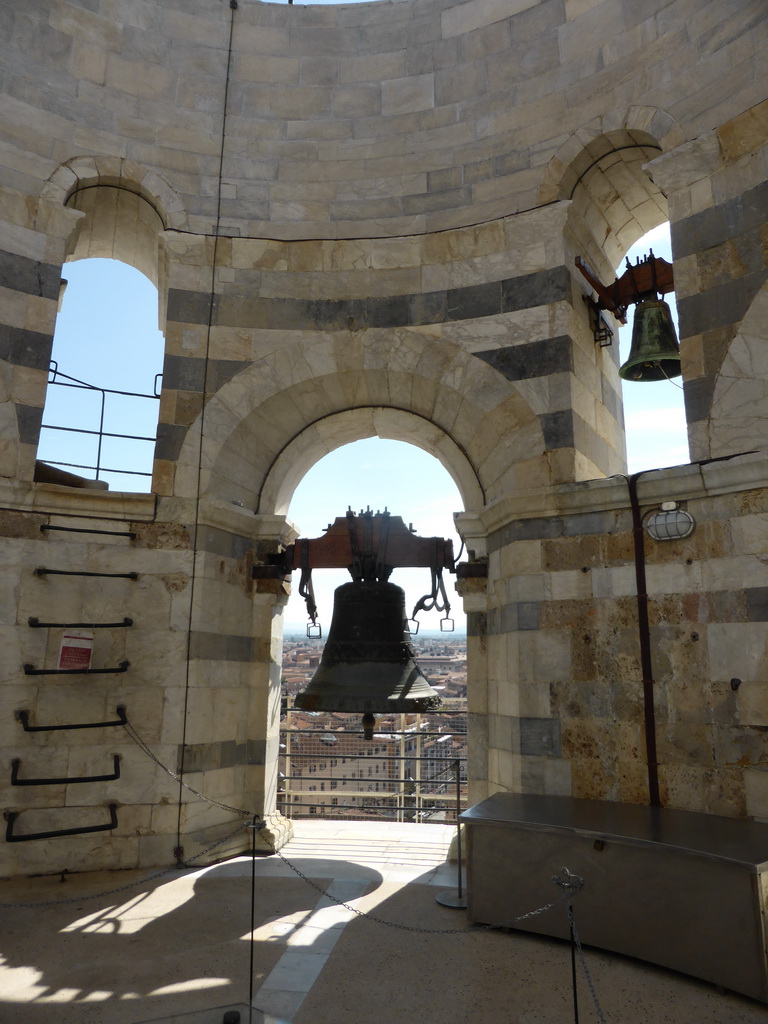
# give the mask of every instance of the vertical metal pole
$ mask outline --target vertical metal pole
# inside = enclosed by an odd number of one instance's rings
[[[575,933],[573,919],[573,908],[572,903],[568,903],[568,910],[571,951],[572,982],[574,1013],[574,1024],[579,1024],[578,994],[577,985],[576,958],[576,948]]]
[[[459,818],[461,811],[461,791],[460,762],[458,758],[454,764],[456,775],[456,814],[457,836],[457,845],[458,873],[457,887],[459,899],[463,899],[462,876],[462,846],[461,827]]]
[[[457,758],[453,765],[456,770],[456,854],[459,860],[459,880],[456,887],[459,891],[459,900],[464,896],[464,891],[462,888],[462,827],[458,817],[462,811],[462,786],[461,761]]]
[[[456,759],[454,763],[457,787],[456,810],[457,838],[457,870],[458,878],[456,890],[448,890],[439,894],[435,897],[437,902],[444,906],[463,909],[467,907],[467,902],[463,892],[462,879],[462,854],[461,825],[459,819],[461,808],[461,791],[460,760]]]
[[[292,771],[291,756],[292,748],[291,744],[292,738],[292,716],[293,698],[289,694],[286,701],[286,723],[284,735],[285,737],[285,756],[284,760],[285,766],[284,805],[282,811],[287,817],[291,817],[291,804],[293,800],[292,785]]]
[[[97,450],[96,471],[96,479],[100,480],[100,467],[102,450],[105,410],[106,392],[102,389],[96,389],[101,391],[101,405],[98,442]]]
[[[415,820],[418,824],[423,822],[422,809],[422,787],[421,770],[422,758],[424,751],[423,737],[421,728],[422,724],[422,718],[421,714],[416,714],[416,752],[414,773],[415,777]]]
[[[399,747],[400,761],[399,759],[397,807],[396,820],[399,822],[405,822],[405,751],[406,744],[405,737],[406,715],[401,713],[399,716],[399,730],[400,734]]]
[[[254,817],[252,822],[245,825],[252,831],[251,856],[252,860],[251,875],[251,901],[249,959],[249,996],[248,1000],[249,1012],[249,1024],[253,1023],[254,972],[254,942],[255,920],[255,874],[256,852],[256,818]]]

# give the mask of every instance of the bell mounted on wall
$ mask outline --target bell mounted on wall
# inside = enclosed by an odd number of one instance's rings
[[[656,381],[673,378],[682,375],[678,341],[670,308],[666,301],[655,299],[645,299],[636,303],[630,353],[628,359],[619,369],[620,378],[630,381]]]
[[[604,286],[595,273],[581,257],[576,257],[576,265],[598,294],[598,301],[593,303],[597,310],[606,309],[612,312],[621,323],[626,323],[626,313],[629,305],[635,304],[632,338],[629,357],[619,370],[620,377],[626,381],[651,382],[674,378],[682,374],[679,346],[670,306],[658,296],[674,290],[673,266],[662,258],[654,256],[652,251],[633,266],[627,259],[625,273],[610,286]]]

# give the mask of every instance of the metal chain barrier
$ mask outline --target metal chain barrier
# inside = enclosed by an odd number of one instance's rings
[[[411,933],[441,935],[474,933],[510,927],[497,924],[473,924],[453,929],[426,928],[393,922],[361,910],[333,895],[310,878],[282,854],[265,833],[266,822],[257,820],[258,816],[253,812],[227,804],[209,797],[185,782],[181,776],[162,763],[129,723],[124,723],[123,727],[133,741],[159,768],[201,800],[218,807],[251,819],[249,823],[241,822],[234,831],[216,841],[183,863],[185,867],[200,859],[217,847],[231,839],[243,828],[250,828],[257,832],[272,851],[289,869],[324,898],[358,917],[382,925]],[[553,876],[552,880],[563,892],[561,897],[514,918],[514,923],[522,922],[546,912],[561,904],[566,904],[570,928],[600,1024],[606,1023],[574,922],[572,900],[584,887],[584,880],[563,868],[560,876]],[[64,899],[25,903],[0,903],[0,908],[9,909],[28,908],[32,909],[79,903],[89,900],[110,897],[179,871],[179,866],[161,870],[136,881],[100,893]]]
[[[560,874],[552,877],[553,883],[563,890],[567,903],[567,910],[572,947],[572,951],[575,1021],[578,1022],[578,1003],[576,989],[575,960],[573,956],[574,950],[578,952],[579,958],[595,1008],[599,1024],[606,1024],[596,991],[576,928],[573,911],[572,898],[583,890],[585,884],[583,878],[570,872],[567,867],[563,867]]]
[[[569,925],[573,935],[580,961],[595,1008],[599,1024],[606,1024],[606,1019],[601,1008],[594,983],[589,969],[575,924],[572,906],[568,906]]]
[[[276,848],[267,835],[263,834],[265,822],[257,822],[255,826],[264,841],[285,865],[312,888],[330,901],[359,917],[368,919],[383,925],[407,931],[428,934],[454,934],[495,929],[503,926],[497,924],[483,925],[471,925],[458,929],[427,929],[395,923],[361,911],[329,893],[312,880],[293,864]],[[254,812],[234,807],[208,797],[183,781],[180,775],[163,764],[128,722],[123,726],[131,738],[150,758],[160,768],[199,798],[214,805],[243,815],[254,820],[258,817]],[[514,922],[521,922],[545,912],[560,904],[568,902],[572,897],[572,891],[565,891],[561,898],[514,918]]]
[[[330,901],[357,916],[389,927],[419,934],[456,934],[489,930],[505,927],[497,924],[474,924],[455,929],[433,929],[401,924],[383,919],[367,912],[362,911],[329,893],[306,875],[286,858],[271,842],[268,837],[263,835],[263,839],[271,848],[274,854],[278,856],[288,868],[315,890]],[[567,901],[572,897],[567,893],[560,898],[527,913],[513,918],[516,923],[545,912]],[[260,829],[264,828],[263,822]]]
[[[257,817],[256,812],[236,807],[207,796],[184,781],[183,777],[163,764],[141,738],[131,724],[127,721],[122,723],[125,731],[133,741],[158,767],[190,792],[203,801],[225,810],[251,818]]]

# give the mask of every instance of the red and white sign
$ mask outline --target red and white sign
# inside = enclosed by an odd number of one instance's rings
[[[79,671],[84,671],[90,669],[93,644],[93,633],[83,631],[65,631],[61,644],[59,658],[59,669]]]

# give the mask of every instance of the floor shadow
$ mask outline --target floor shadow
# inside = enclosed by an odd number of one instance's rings
[[[118,894],[36,908],[5,909],[2,914],[2,965],[0,969],[0,1021],[14,1021],[22,1015],[29,1024],[138,1021],[199,1008],[247,1001],[250,979],[250,943],[252,892],[254,929],[253,984],[256,989],[284,952],[284,946],[274,934],[276,921],[284,933],[308,918],[334,876],[315,860],[296,858],[291,862],[309,879],[301,878],[276,858],[257,859],[255,888],[251,886],[251,861],[240,858],[191,875],[184,873],[142,885]],[[99,889],[85,877],[73,876],[64,887],[55,878],[17,886],[13,896],[18,902],[73,899]],[[381,875],[373,869],[336,863],[335,867],[364,880],[368,893],[381,885]],[[115,875],[102,877],[102,890],[114,887]],[[8,889],[0,897],[8,900]]]

